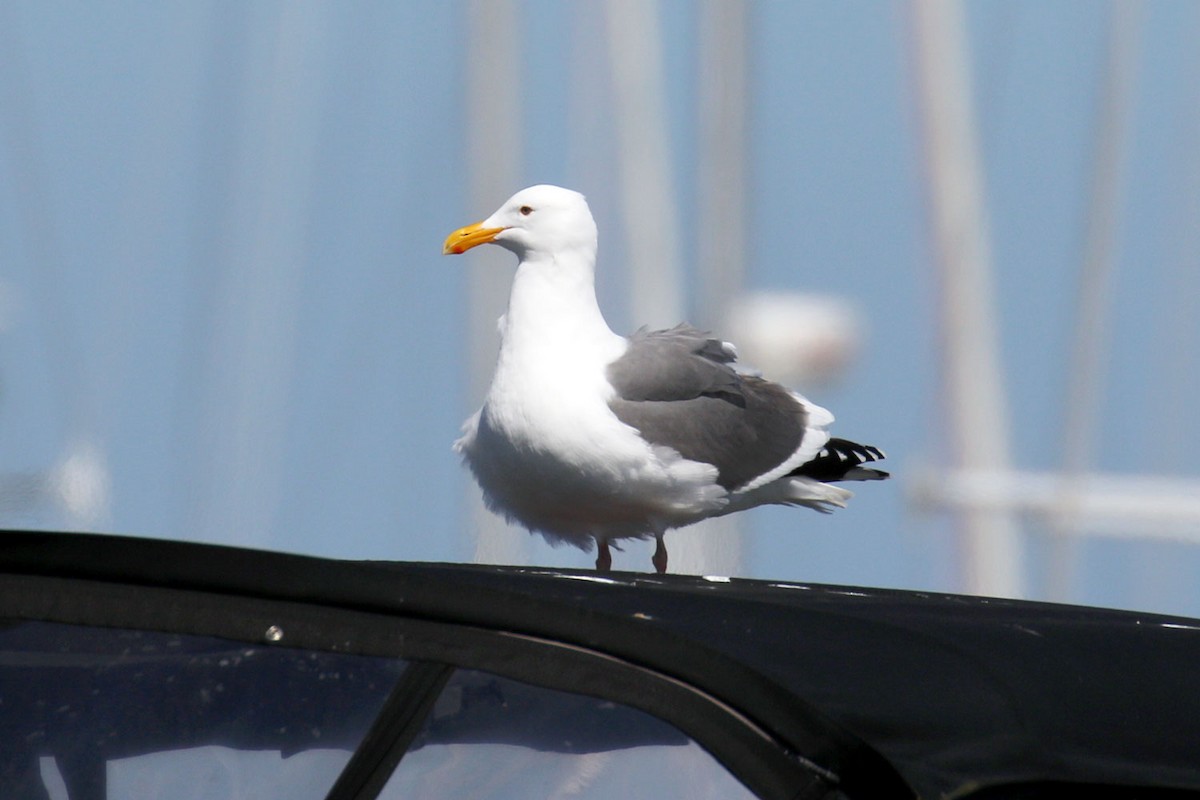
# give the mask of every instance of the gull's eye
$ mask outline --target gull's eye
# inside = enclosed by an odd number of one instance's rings
[[[533,211],[533,207],[526,205],[520,207],[519,212],[521,215],[526,216],[530,215]]]

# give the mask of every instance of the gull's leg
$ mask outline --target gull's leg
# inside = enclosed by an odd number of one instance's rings
[[[597,539],[598,552],[596,562],[596,571],[605,573],[611,571],[612,558],[609,543],[607,539]]]
[[[658,574],[665,574],[667,569],[668,556],[664,541],[663,534],[656,534],[656,548],[652,558],[652,562]]]

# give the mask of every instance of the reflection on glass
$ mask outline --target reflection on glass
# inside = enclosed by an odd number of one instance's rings
[[[330,787],[406,667],[400,660],[249,644],[211,637],[34,622],[0,624],[0,771],[0,797],[144,799],[321,798]]]
[[[569,798],[583,800],[618,797],[745,798],[754,796],[700,746],[672,726],[637,709],[593,698],[545,689],[477,671],[457,671],[445,688],[423,729],[382,794],[388,800],[413,797],[499,800],[536,798]]]

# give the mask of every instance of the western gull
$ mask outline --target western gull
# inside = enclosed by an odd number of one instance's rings
[[[663,536],[670,529],[764,504],[800,505],[826,512],[845,505],[852,493],[832,481],[886,479],[888,473],[862,465],[885,457],[880,449],[830,437],[831,413],[791,390],[735,367],[734,347],[684,323],[667,330],[640,329],[627,338],[612,332],[599,309],[593,284],[598,230],[582,193],[543,184],[519,191],[487,219],[454,231],[445,241],[443,254],[459,254],[488,242],[512,251],[519,260],[506,313],[499,321],[501,344],[494,376],[482,408],[467,420],[455,445],[478,482],[489,508],[555,544],[566,542],[588,551],[596,544],[598,571],[611,569],[610,543],[627,538],[656,538],[653,566],[662,574],[668,565]]]

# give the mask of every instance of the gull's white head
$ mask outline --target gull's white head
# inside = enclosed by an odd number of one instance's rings
[[[593,257],[597,244],[597,229],[584,196],[578,192],[551,185],[537,185],[522,190],[515,194],[486,220],[453,231],[444,243],[444,254],[460,254],[480,244],[495,243],[513,252],[522,260],[531,254],[557,255],[573,250]]]

